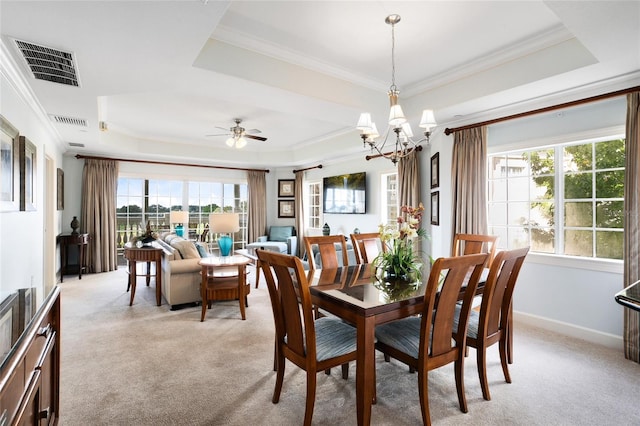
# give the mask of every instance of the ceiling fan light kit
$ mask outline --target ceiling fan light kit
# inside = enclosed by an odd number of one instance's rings
[[[244,128],[240,126],[242,119],[238,118],[234,119],[234,121],[236,124],[229,129],[229,133],[222,134],[216,135],[206,135],[209,136],[230,136],[226,139],[225,144],[230,147],[234,147],[235,146],[238,150],[246,146],[248,142],[247,139],[252,139],[260,141],[266,141],[267,138],[246,133],[261,133],[261,131],[257,129],[252,129],[248,131]],[[224,128],[218,127],[224,130]]]
[[[419,127],[424,128],[423,137],[416,141],[410,126],[398,101],[399,91],[395,83],[395,26],[401,19],[400,15],[393,14],[386,17],[385,23],[391,25],[392,43],[391,57],[392,67],[392,82],[388,94],[390,105],[388,124],[383,140],[375,141],[380,135],[375,124],[372,120],[371,114],[367,112],[361,113],[356,127],[360,132],[360,136],[365,147],[369,146],[371,152],[376,151],[380,156],[390,159],[395,166],[400,158],[404,158],[412,152],[425,140],[428,144],[432,128],[437,126],[433,110],[427,108],[423,111]],[[393,152],[383,152],[393,146]],[[389,138],[391,133],[395,133],[395,137]],[[389,146],[386,145],[389,140]]]

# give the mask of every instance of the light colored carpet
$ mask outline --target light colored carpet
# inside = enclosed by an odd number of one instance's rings
[[[129,294],[125,292],[127,275],[122,269],[109,273],[86,275],[80,280],[71,278],[62,283],[62,346],[60,425],[297,425],[303,422],[305,397],[305,373],[288,362],[279,404],[270,403],[276,379],[273,366],[273,322],[268,293],[263,281],[260,288],[251,290],[246,321],[241,321],[237,302],[216,303],[201,324],[199,306],[171,312],[166,304],[156,307],[154,282],[148,289],[140,278],[134,305],[128,306]],[[621,352],[516,323],[514,343],[515,363],[510,368],[513,383],[507,385],[502,374],[496,347],[489,349],[488,374],[492,401],[483,401],[476,370],[475,352],[472,348],[465,364],[465,382],[469,413],[459,411],[452,367],[448,366],[429,373],[429,391],[432,422],[436,425],[577,425],[640,425],[640,412],[637,401],[640,390],[640,365],[625,360]],[[377,354],[378,403],[372,408],[372,425],[421,425],[416,374],[409,374],[407,367],[395,361],[387,363]],[[330,377],[319,373],[314,419],[316,425],[356,425],[355,367],[352,363],[348,380],[341,380],[339,369],[334,369]]]

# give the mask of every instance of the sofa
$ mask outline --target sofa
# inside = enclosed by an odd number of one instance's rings
[[[190,303],[201,302],[200,286],[201,282],[201,268],[199,264],[200,259],[209,255],[204,244],[191,241],[171,233],[164,233],[155,241],[163,247],[162,270],[162,295],[173,310],[179,305]]]
[[[257,241],[246,246],[251,254],[255,254],[255,250],[258,249],[274,251],[281,253],[297,255],[297,239],[295,227],[291,226],[270,226],[267,235],[258,237]]]

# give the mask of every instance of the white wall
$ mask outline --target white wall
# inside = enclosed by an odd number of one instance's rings
[[[54,163],[52,179],[56,179],[55,168],[61,167],[61,152],[47,126],[34,111],[26,96],[24,87],[18,82],[10,81],[6,64],[2,64],[0,76],[0,112],[21,134],[29,139],[37,148],[36,173],[36,211],[23,212],[17,211],[0,213],[0,292],[3,297],[18,288],[33,287],[38,288],[37,295],[38,300],[42,299],[46,282],[47,289],[53,285],[53,277],[44,277],[44,255],[56,252],[56,246],[46,247],[44,237],[44,223],[45,213],[44,209],[45,167],[45,153]],[[55,211],[46,214],[54,214],[55,229],[49,231],[56,235],[60,233],[60,224],[61,212]],[[56,270],[59,270],[59,259],[56,255]]]

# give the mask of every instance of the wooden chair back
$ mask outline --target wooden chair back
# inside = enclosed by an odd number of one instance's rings
[[[387,246],[381,241],[379,233],[363,233],[359,234],[350,234],[351,241],[354,249],[357,264],[368,263],[372,263],[375,258],[377,257],[381,250],[386,253]]]
[[[469,315],[473,298],[488,255],[484,254],[474,254],[454,257],[437,259],[432,266],[426,289],[424,309],[422,314],[421,331],[420,358],[424,359],[429,370],[433,369],[454,361],[459,358],[459,351],[462,350],[466,334],[466,321]],[[462,304],[462,313],[457,333],[453,336],[455,343],[451,339],[455,314],[455,310],[462,287],[466,284]],[[443,284],[439,283],[444,275]]]
[[[348,265],[348,258],[345,237],[340,234],[339,235],[319,236],[308,236],[304,237],[305,246],[310,270],[317,269],[317,265],[315,263],[315,258],[313,250],[313,245],[317,246],[323,268],[335,268]],[[335,244],[341,244],[342,265],[338,263],[338,256]]]
[[[493,235],[469,234],[455,234],[452,247],[452,256],[457,256],[481,253],[488,253],[489,255],[487,267],[490,267],[495,256],[496,250],[496,244],[498,237]]]
[[[273,311],[278,346],[286,348],[285,357],[290,359],[301,368],[305,368],[307,356],[310,360],[315,360],[315,345],[316,341],[312,305],[307,278],[300,259],[294,256],[263,250],[256,250],[259,259],[266,279]]]
[[[506,330],[510,307],[516,282],[522,265],[530,248],[525,248],[506,251],[501,251],[496,257],[490,269],[484,289],[482,300],[480,307],[480,318],[478,330],[478,336],[490,337],[501,330]]]

